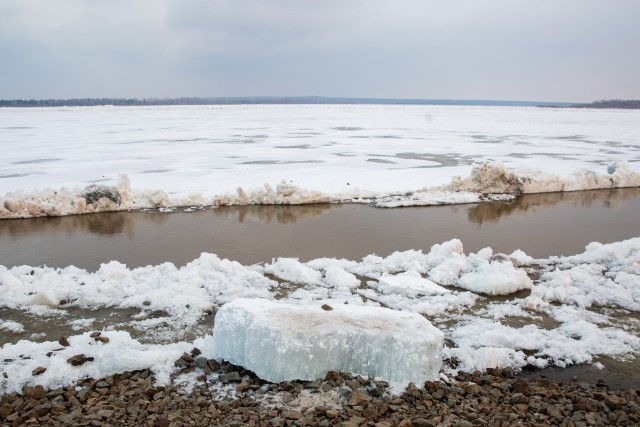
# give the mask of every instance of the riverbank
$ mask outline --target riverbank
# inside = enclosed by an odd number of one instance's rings
[[[418,386],[412,383],[400,393],[386,382],[331,371],[322,379],[310,382],[286,382],[274,384],[260,380],[251,372],[236,366],[201,357],[198,348],[176,360],[171,385],[158,386],[151,370],[129,371],[103,378],[79,380],[76,385],[52,389],[26,386],[21,391],[3,395],[0,399],[0,420],[3,425],[86,425],[90,426],[125,425],[172,426],[192,425],[255,426],[330,426],[395,426],[546,425],[574,426],[589,425],[637,425],[640,421],[639,401],[640,389],[610,390],[605,381],[588,382],[558,382],[539,377],[526,379],[514,373],[513,369],[489,369],[484,373],[460,373],[454,378],[445,377]]]

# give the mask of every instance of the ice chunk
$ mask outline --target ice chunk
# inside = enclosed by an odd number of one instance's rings
[[[395,293],[409,296],[426,295],[435,295],[449,293],[451,291],[434,283],[430,280],[423,278],[418,274],[414,275],[406,273],[397,275],[384,275],[380,277],[378,283],[374,285],[382,294],[390,294]]]
[[[512,262],[493,262],[482,264],[475,270],[462,275],[457,282],[457,286],[467,289],[473,292],[491,295],[507,295],[525,289],[530,289],[533,283],[532,281],[523,270],[514,268]]]
[[[294,258],[279,258],[271,264],[265,266],[265,272],[272,275],[289,282],[302,284],[313,285],[318,283],[322,279],[322,274],[318,271],[304,265]]]
[[[325,283],[333,287],[343,287],[354,288],[360,286],[360,281],[354,274],[347,272],[343,269],[335,265],[332,265],[326,268],[325,275]]]
[[[338,304],[320,305],[294,305],[262,299],[237,299],[221,307],[216,316],[213,337],[214,347],[213,352],[216,356],[254,371],[260,378],[274,382],[289,380],[311,380],[322,377],[330,370],[347,371],[363,375],[370,375],[384,380],[420,384],[427,380],[436,378],[440,368],[444,334],[418,314],[397,311],[376,307]]]

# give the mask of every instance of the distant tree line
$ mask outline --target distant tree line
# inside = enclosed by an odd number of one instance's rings
[[[315,96],[304,96],[300,97],[191,97],[169,98],[85,98],[63,99],[26,99],[0,100],[0,107],[54,107],[77,106],[145,106],[174,105],[224,105],[247,104],[375,104],[398,105],[476,105],[499,106],[569,106],[569,103],[557,103],[521,101],[464,100],[430,99],[405,99],[326,97]]]
[[[589,108],[612,109],[640,109],[640,100],[622,100],[616,99],[614,100],[602,100],[584,104],[576,104],[569,106],[572,108]]]

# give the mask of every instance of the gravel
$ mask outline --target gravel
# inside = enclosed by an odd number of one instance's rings
[[[0,421],[1,425],[155,426],[334,426],[418,427],[491,425],[500,426],[524,425],[543,426],[639,425],[639,389],[610,390],[604,382],[555,382],[542,377],[526,379],[516,375],[509,369],[459,374],[454,378],[417,385],[412,383],[400,394],[392,394],[388,383],[343,372],[329,372],[324,379],[307,382],[290,381],[274,384],[262,381],[251,372],[231,364],[201,358],[195,348],[190,355],[186,353],[177,361],[172,385],[158,385],[150,370],[124,372],[107,378],[85,379],[72,386],[48,390],[40,386],[25,386],[20,393],[5,394],[0,399]]]

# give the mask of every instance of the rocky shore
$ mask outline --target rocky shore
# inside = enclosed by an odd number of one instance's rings
[[[400,394],[394,394],[388,383],[340,372],[329,372],[325,378],[310,382],[286,382],[274,384],[260,380],[251,372],[237,366],[201,357],[198,348],[176,360],[171,385],[158,385],[150,370],[126,372],[99,379],[85,379],[72,386],[48,390],[40,386],[25,386],[21,391],[3,395],[0,399],[0,424],[12,426],[24,425],[133,426],[200,426],[209,425],[232,426],[400,426],[404,427],[493,425],[502,426],[522,425],[543,426],[640,425],[639,389],[610,390],[603,381],[560,383],[541,378],[524,379],[509,369],[491,369],[484,373],[461,373],[454,378],[417,385],[411,384]]]

